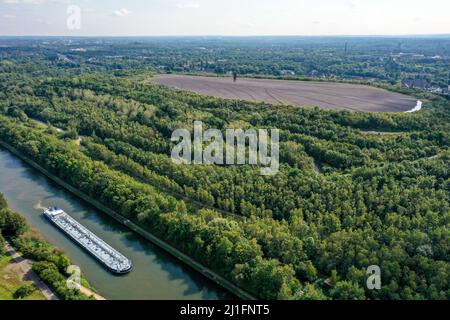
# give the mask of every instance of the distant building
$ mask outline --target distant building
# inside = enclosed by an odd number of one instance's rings
[[[404,79],[406,80],[402,80],[402,85],[408,88],[421,89],[426,89],[430,87],[430,84],[427,80],[423,79]]]
[[[279,72],[283,75],[295,75],[295,72],[291,70],[282,70]]]
[[[433,93],[438,93],[438,94],[443,92],[443,89],[437,86],[433,86],[429,88],[429,91]]]

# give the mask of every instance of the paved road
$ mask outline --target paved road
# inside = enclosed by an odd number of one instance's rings
[[[11,245],[7,243],[6,246],[7,252],[11,255],[14,260],[21,268],[25,274],[26,278],[33,281],[36,286],[43,294],[47,300],[60,300],[53,293],[50,289],[38,276],[31,268],[29,262],[25,259],[18,253],[15,250]]]

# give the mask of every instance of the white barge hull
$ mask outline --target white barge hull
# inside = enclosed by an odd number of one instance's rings
[[[112,272],[119,274],[124,274],[130,272],[132,269],[132,265],[131,261],[110,246],[62,210],[58,208],[54,207],[46,210],[44,213],[47,218],[79,245],[85,249]]]

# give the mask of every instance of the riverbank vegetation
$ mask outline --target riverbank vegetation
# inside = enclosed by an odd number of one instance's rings
[[[18,214],[9,209],[5,200],[2,194],[0,194],[0,245],[4,248],[4,240],[2,236],[6,237],[13,246],[21,253],[23,257],[32,261],[32,268],[38,275],[52,290],[60,299],[67,300],[82,300],[89,299],[89,297],[77,290],[69,289],[66,284],[67,276],[67,269],[71,264],[69,258],[62,252],[56,249],[43,240],[39,233],[30,229],[25,219]],[[35,288],[29,284],[25,284],[16,290],[13,295],[14,298],[22,298],[30,296],[35,292]],[[5,252],[0,251],[0,259]]]
[[[114,66],[108,59],[86,61],[82,53],[73,55],[75,63],[35,58],[31,64],[22,54],[16,59],[0,65],[0,139],[72,186],[149,231],[254,295],[264,299],[450,299],[450,267],[450,106],[448,98],[432,94],[416,93],[426,104],[424,111],[412,114],[382,114],[324,110],[224,100],[168,89],[147,82],[148,72],[137,70],[140,65],[130,57],[131,67],[120,58]],[[170,135],[176,128],[192,129],[193,120],[201,120],[206,128],[277,128],[281,130],[280,173],[271,177],[263,177],[256,166],[180,166],[172,164]],[[378,264],[382,271],[382,290],[367,290],[367,267]],[[50,124],[48,128],[37,126],[30,118]],[[56,131],[55,126],[71,133],[63,134]],[[82,136],[81,147],[73,140]]]
[[[44,300],[45,298],[37,289],[33,283],[25,280],[25,276],[19,266],[14,264],[11,256],[7,252],[5,239],[3,235],[7,236],[26,231],[26,223],[20,216],[9,210],[5,199],[0,192],[0,300],[26,299],[27,300]]]

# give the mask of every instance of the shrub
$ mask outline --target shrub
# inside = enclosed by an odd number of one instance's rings
[[[0,193],[0,210],[6,208],[7,208],[7,202],[2,193]]]
[[[17,213],[5,208],[2,209],[0,209],[0,228],[2,231],[3,236],[7,236],[15,237],[19,236],[25,232],[28,228],[26,220],[21,216]]]
[[[6,252],[5,245],[5,241],[2,235],[1,234],[1,228],[0,231],[0,256],[4,255]]]
[[[24,285],[23,285],[16,290],[13,295],[14,299],[22,299],[30,295],[36,291],[37,289],[35,285],[33,284],[26,284]]]
[[[46,261],[37,262],[32,265],[32,268],[47,285],[55,292],[57,296],[63,300],[85,300],[90,299],[86,295],[77,290],[69,289],[66,284],[66,278],[59,272],[58,268],[54,263]]]

